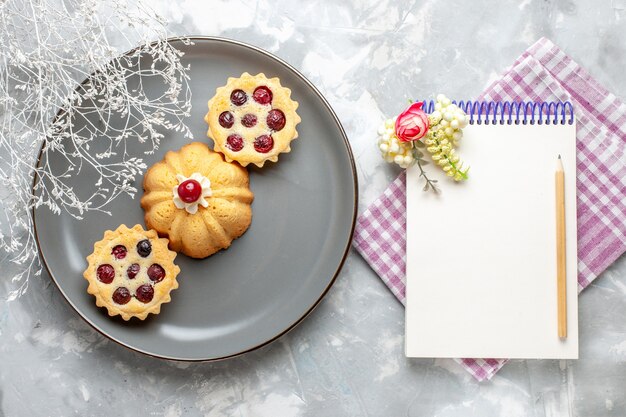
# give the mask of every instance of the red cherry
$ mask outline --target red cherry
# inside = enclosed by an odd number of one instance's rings
[[[156,283],[161,282],[164,278],[166,273],[162,266],[158,264],[152,264],[148,269],[147,273],[149,278]]]
[[[253,95],[253,99],[258,103],[264,105],[271,103],[273,96],[272,92],[271,91],[268,87],[264,86],[259,86],[254,90]]]
[[[153,300],[154,292],[154,288],[149,284],[143,284],[136,289],[136,291],[135,295],[136,299],[143,303],[148,303]]]
[[[234,105],[239,106],[243,105],[247,100],[247,96],[245,92],[242,90],[239,89],[235,90],[231,93],[230,98],[231,101]]]
[[[244,144],[243,139],[240,135],[236,134],[232,134],[227,137],[226,146],[228,148],[234,152],[237,152],[244,148]]]
[[[199,182],[193,179],[188,179],[180,184],[178,187],[178,194],[181,200],[186,203],[192,203],[199,199],[202,193],[202,187]]]
[[[254,147],[257,152],[262,153],[266,153],[272,150],[272,149],[274,145],[274,141],[271,135],[262,135],[258,137],[257,137],[254,142]]]
[[[124,259],[127,253],[127,250],[125,246],[121,245],[116,245],[112,250],[112,255],[117,259]]]
[[[228,111],[225,111],[220,114],[218,118],[219,123],[222,127],[226,128],[230,128],[233,126],[234,122],[234,117],[232,113]]]
[[[103,283],[108,284],[110,284],[113,280],[115,276],[115,271],[113,267],[111,265],[107,264],[103,264],[103,265],[98,266],[96,273],[97,277],[97,279]]]
[[[127,275],[129,279],[133,279],[136,277],[140,270],[140,265],[136,263],[134,263],[128,267],[127,270]]]
[[[124,287],[118,287],[115,291],[112,296],[113,301],[118,304],[122,305],[126,304],[130,301],[131,297],[131,295],[128,289]]]
[[[284,113],[280,110],[276,109],[272,109],[268,114],[266,121],[269,128],[275,131],[279,131],[284,128],[286,121]]]
[[[257,124],[257,118],[255,115],[251,114],[245,114],[240,122],[246,127],[250,128]]]

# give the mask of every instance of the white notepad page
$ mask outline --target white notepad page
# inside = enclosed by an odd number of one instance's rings
[[[426,166],[428,175],[439,180],[440,195],[422,191],[424,183],[416,166],[407,170],[407,243],[406,356],[412,357],[491,358],[535,358],[572,359],[578,357],[576,197],[576,164],[575,125],[479,125],[467,125],[457,153],[471,167],[468,181],[456,183],[445,177],[440,169],[431,164]],[[560,341],[557,332],[555,173],[559,153],[562,158],[565,175],[567,294],[568,338]]]

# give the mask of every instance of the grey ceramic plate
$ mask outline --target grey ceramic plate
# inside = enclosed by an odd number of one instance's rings
[[[93,297],[87,294],[82,273],[86,266],[85,258],[106,229],[114,229],[120,224],[143,224],[143,212],[139,204],[140,193],[133,199],[125,196],[114,201],[108,208],[113,214],[90,213],[80,222],[67,215],[55,215],[45,208],[35,210],[36,233],[43,260],[52,278],[73,308],[93,327],[110,338],[136,351],[163,358],[183,360],[212,360],[230,357],[255,349],[274,340],[295,326],[317,305],[333,283],[346,257],[353,233],[357,204],[357,181],[354,163],[346,136],[334,112],[316,88],[292,67],[269,53],[248,45],[219,38],[191,37],[195,45],[186,46],[174,39],[170,41],[185,52],[184,61],[190,65],[193,113],[187,122],[197,140],[211,143],[206,137],[207,126],[203,120],[207,101],[229,76],[237,76],[246,71],[280,77],[282,84],[293,89],[292,97],[300,103],[299,112],[303,122],[298,126],[300,136],[292,145],[292,153],[280,155],[278,164],[270,164],[263,169],[249,168],[252,189],[255,194],[252,225],[247,232],[228,249],[203,260],[194,260],[183,255],[176,257],[182,273],[177,277],[181,287],[172,293],[172,302],[163,306],[161,313],[142,322],[134,320],[127,322],[109,317],[104,310],[96,307]],[[157,154],[144,157],[149,165],[159,161],[168,150],[177,149],[188,141],[169,132]],[[87,171],[73,179],[76,192],[92,187],[97,178]],[[47,161],[54,170],[64,168],[64,159],[52,153]],[[158,88],[145,78],[144,89]],[[143,177],[139,177],[135,184],[140,191]]]

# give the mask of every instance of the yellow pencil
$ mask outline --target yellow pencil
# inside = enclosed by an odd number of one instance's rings
[[[557,269],[557,295],[558,317],[558,337],[564,340],[567,336],[567,313],[566,290],[566,256],[565,227],[564,172],[560,154],[559,154],[557,168],[555,174],[556,215],[556,247]]]

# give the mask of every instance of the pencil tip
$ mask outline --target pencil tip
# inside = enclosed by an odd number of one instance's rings
[[[559,159],[561,159],[561,155],[559,153],[558,158]]]

